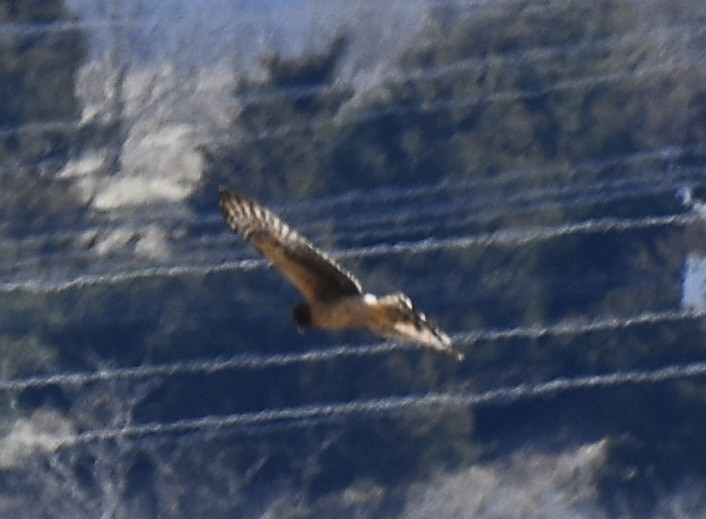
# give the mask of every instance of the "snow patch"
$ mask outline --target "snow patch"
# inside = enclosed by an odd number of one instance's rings
[[[88,151],[81,158],[70,160],[59,173],[59,178],[74,179],[74,187],[78,194],[78,198],[85,204],[89,204],[97,192],[100,175],[106,168],[107,162],[105,153],[98,151]]]
[[[500,461],[476,466],[455,474],[440,474],[428,482],[413,485],[407,493],[408,497],[405,509],[401,516],[407,519],[434,517],[443,518],[504,518],[508,519],[595,518],[605,516],[598,508],[598,494],[594,481],[594,475],[607,457],[607,441],[603,440],[558,454],[522,452]]]
[[[63,444],[74,432],[73,427],[69,421],[52,411],[37,410],[30,417],[17,419],[4,437],[0,438],[0,467],[7,468],[21,464],[24,458],[39,452],[53,452]]]
[[[682,286],[682,294],[681,303],[683,308],[701,310],[706,309],[706,258],[693,254],[688,256],[684,270]]]
[[[93,204],[96,209],[105,210],[164,201],[175,202],[185,199],[200,181],[203,165],[201,154],[192,146],[192,129],[186,125],[160,127],[149,134],[130,136],[124,143],[122,169],[118,174],[104,179],[97,189]]]
[[[161,260],[168,259],[170,252],[170,248],[166,232],[162,229],[156,226],[147,226],[143,231],[135,246],[135,254],[140,257],[147,259]]]
[[[387,94],[375,88],[396,72],[399,59],[411,46],[423,44],[418,36],[428,24],[434,2],[399,0],[382,4],[370,3],[356,4],[341,0],[283,2],[276,0],[253,2],[170,0],[155,3],[144,0],[67,0],[67,7],[77,19],[92,22],[86,32],[89,53],[77,76],[76,93],[82,105],[82,123],[104,124],[110,143],[100,140],[112,170],[100,166],[88,167],[97,154],[90,150],[66,171],[66,177],[74,178],[81,196],[94,210],[109,211],[131,206],[165,202],[182,202],[195,192],[204,170],[199,150],[204,141],[229,139],[240,104],[233,92],[239,79],[261,80],[267,76],[264,56],[275,55],[287,59],[326,52],[335,38],[345,35],[348,44],[334,81],[351,85],[359,92],[342,108],[342,114]],[[85,166],[79,176],[73,171],[78,163]]]

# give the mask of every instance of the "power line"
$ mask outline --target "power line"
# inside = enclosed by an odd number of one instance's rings
[[[433,218],[437,224],[442,221],[446,224],[457,222],[470,223],[491,221],[498,218],[526,213],[559,204],[563,207],[578,207],[662,193],[672,190],[676,193],[684,184],[699,185],[705,181],[703,167],[693,171],[693,178],[680,172],[672,178],[668,177],[662,172],[652,174],[644,173],[634,178],[626,178],[615,180],[605,180],[586,185],[573,184],[529,189],[512,193],[486,194],[474,199],[445,200],[440,203],[418,204],[412,209],[404,210],[399,208],[380,214],[376,211],[371,215],[350,216],[342,220],[338,227],[353,228],[370,226],[377,230],[393,231],[398,228],[402,233],[406,228],[405,222],[412,220]],[[356,239],[369,237],[369,232],[363,231],[352,235]],[[462,212],[468,215],[457,219],[450,216],[456,212]],[[395,226],[391,229],[380,229],[384,224],[394,222]],[[348,236],[349,232],[335,232],[335,235]]]
[[[517,246],[551,240],[566,236],[584,234],[600,234],[648,229],[655,227],[684,226],[705,221],[706,215],[691,213],[623,219],[613,217],[586,220],[581,222],[527,229],[513,229],[456,238],[436,239],[432,238],[414,241],[383,244],[347,249],[338,253],[334,253],[334,257],[366,257],[397,253],[416,254],[441,250],[474,247],[486,248],[492,246]]]
[[[652,66],[630,71],[619,71],[585,76],[581,78],[558,81],[554,85],[538,90],[510,90],[483,95],[451,100],[435,100],[415,106],[394,105],[373,109],[347,117],[282,126],[243,136],[239,139],[230,134],[223,138],[206,140],[200,144],[216,144],[220,142],[231,144],[235,141],[245,143],[278,138],[293,132],[331,127],[341,127],[395,114],[400,115],[411,112],[430,112],[496,102],[508,102],[539,97],[549,93],[567,89],[620,80],[629,77],[640,77],[644,75],[670,72],[695,65],[694,60],[681,63],[674,63]],[[8,137],[17,133],[32,133],[50,131],[59,131],[70,132],[82,128],[84,122],[70,121],[49,121],[30,123],[21,126],[0,128],[0,138]],[[458,63],[441,67],[436,71],[417,71],[403,75],[401,81],[412,79],[432,79],[463,67]],[[244,101],[249,104],[257,102],[263,97],[272,97],[271,93],[266,94],[248,94]],[[663,29],[683,37],[685,28],[682,24]],[[570,47],[583,48],[585,44],[572,46],[557,46],[555,50],[542,50],[541,54],[550,54],[564,48]],[[706,25],[702,21],[689,23],[687,27],[697,27],[699,32],[706,30]],[[462,61],[477,63],[477,57]],[[521,56],[512,56],[511,61],[521,60]],[[594,48],[588,45],[589,50]],[[324,89],[333,87],[320,87]]]
[[[536,180],[567,172],[565,167],[551,166],[544,168],[533,168],[509,171],[492,177],[458,181],[444,181],[403,187],[387,186],[364,190],[354,190],[341,193],[310,198],[271,207],[276,212],[286,213],[312,210],[321,210],[346,204],[385,202],[410,199],[415,200],[424,195],[433,195],[447,191],[456,195],[460,192],[482,189],[517,181]],[[585,161],[572,166],[569,171],[574,175],[586,172],[598,172],[605,169],[636,164],[642,162],[677,160],[685,155],[703,153],[706,149],[705,145],[697,143],[689,145],[669,145],[656,150],[643,151],[599,160]],[[669,177],[656,172],[652,181],[642,172],[632,178],[626,178],[613,181],[603,181],[585,186],[568,186],[556,188],[548,188],[546,192],[552,192],[551,189],[561,190],[600,189],[601,184],[609,188],[632,182],[639,183],[651,182],[656,186],[669,182],[687,182],[698,181],[702,178],[703,168],[681,168],[668,172]],[[125,228],[124,224],[67,229],[34,235],[22,239],[19,244],[44,244],[50,240],[62,241],[109,230],[117,230]],[[179,214],[179,218],[171,216],[167,219],[161,218],[152,211],[147,211],[143,222],[131,220],[130,229],[159,223],[178,224],[182,226],[221,224],[222,218],[219,212],[210,212],[203,215],[194,215],[190,220],[183,220],[183,210]],[[526,198],[526,192],[521,192],[508,197]],[[477,202],[481,205],[488,205],[484,196]],[[300,229],[305,230],[316,226],[304,224]],[[13,249],[17,249],[18,243],[12,242]],[[534,193],[542,195],[543,190],[539,189]],[[340,222],[345,226],[347,220]]]
[[[149,365],[84,372],[68,373],[31,377],[20,379],[0,381],[0,391],[19,391],[53,385],[66,386],[78,386],[106,381],[164,377],[186,374],[208,374],[222,371],[242,369],[258,369],[324,362],[343,358],[375,356],[400,351],[421,350],[418,346],[406,343],[384,342],[370,345],[346,345],[297,353],[286,353],[266,355],[252,354],[240,354],[224,359],[183,361],[158,365]],[[454,334],[452,338],[455,344],[467,346],[483,342],[493,342],[511,339],[537,339],[551,336],[580,335],[596,332],[624,329],[639,326],[702,319],[706,316],[706,310],[695,309],[679,311],[672,310],[643,312],[632,316],[599,318],[591,320],[576,320],[541,326],[527,326],[503,329],[486,329]]]
[[[281,138],[293,133],[322,130],[332,128],[341,128],[394,115],[400,116],[412,113],[431,113],[499,102],[513,102],[534,99],[553,93],[576,88],[594,86],[599,84],[619,81],[628,78],[640,78],[651,75],[672,73],[680,69],[687,70],[702,63],[698,60],[694,59],[681,62],[648,66],[633,70],[595,74],[578,78],[558,81],[552,85],[535,90],[510,90],[453,99],[424,102],[412,106],[405,104],[393,104],[338,118],[329,118],[302,123],[284,124],[277,128],[254,131],[249,130],[246,135],[234,136],[230,133],[223,137],[203,140],[202,145],[216,144],[231,145],[235,143],[251,143]]]
[[[130,425],[120,428],[91,430],[57,439],[57,446],[68,447],[81,444],[157,435],[180,434],[205,430],[215,431],[221,429],[260,425],[268,425],[303,420],[356,417],[425,410],[438,411],[440,407],[465,407],[473,405],[501,405],[534,398],[555,396],[564,392],[598,388],[606,388],[629,384],[653,384],[688,378],[706,376],[706,362],[695,362],[690,364],[672,365],[653,370],[625,370],[602,375],[591,375],[572,378],[559,378],[536,384],[523,384],[477,392],[453,393],[455,392],[399,396],[368,400],[356,400],[339,403],[307,405],[220,416],[215,415],[198,418]]]
[[[159,20],[153,17],[134,18],[93,19],[71,20],[55,20],[47,22],[38,22],[30,23],[16,22],[0,23],[0,36],[8,39],[76,31],[84,31],[102,29],[147,29],[157,24]],[[509,5],[521,3],[516,0],[495,0],[491,2],[480,0],[402,0],[396,3],[407,8],[412,5],[434,7],[451,7],[471,9],[476,13],[480,7],[489,10],[501,10]],[[236,25],[249,24],[271,20],[271,10],[240,10],[235,12],[234,21]],[[522,12],[536,13],[566,8],[567,4],[562,1],[555,4],[547,4],[543,6],[523,6]],[[277,13],[290,12],[301,15],[301,7],[278,6]],[[629,0],[635,4],[644,3],[648,0]],[[386,9],[393,7],[395,2],[387,2]],[[375,5],[373,1],[366,2]]]
[[[240,354],[226,359],[185,361],[159,365],[150,365],[125,368],[105,369],[92,372],[56,374],[52,375],[31,377],[23,379],[0,381],[0,391],[18,391],[33,388],[39,388],[51,385],[68,386],[78,386],[98,382],[174,376],[182,374],[206,374],[229,370],[244,369],[261,369],[271,367],[279,367],[297,364],[306,364],[331,360],[344,357],[360,357],[377,355],[389,352],[412,349],[409,345],[390,343],[382,343],[373,345],[347,345],[299,353],[291,353],[267,355],[249,354]]]
[[[134,29],[143,28],[149,26],[146,19],[142,19],[125,18],[123,19],[103,19],[72,21],[58,21],[31,23],[6,23],[0,24],[0,38],[11,39],[38,36],[48,34],[59,34],[67,32],[74,32],[101,29]]]
[[[496,246],[511,247],[546,241],[573,235],[634,231],[657,227],[684,226],[705,221],[706,215],[694,212],[687,213],[635,218],[610,218],[591,219],[580,222],[524,229],[513,229],[442,239],[430,238],[419,240],[352,248],[331,252],[330,255],[337,259],[370,257],[397,253],[418,254],[441,250],[460,249],[472,247],[486,248]],[[120,272],[104,274],[86,274],[64,281],[51,281],[35,279],[16,281],[7,281],[0,283],[0,293],[28,292],[37,293],[58,293],[71,289],[102,285],[109,285],[133,281],[139,279],[157,277],[176,277],[190,275],[204,275],[233,270],[250,270],[270,265],[264,260],[246,259],[226,262],[214,265],[192,264],[149,267]]]
[[[569,200],[544,200],[534,203],[530,201],[510,209],[501,207],[491,208],[464,217],[452,218],[444,218],[443,227],[447,228],[451,227],[466,226],[473,223],[488,222],[502,218],[531,214],[532,211],[540,211],[555,206],[559,206],[564,209],[568,208],[589,206],[601,203],[610,203],[640,197],[662,194],[669,191],[676,190],[676,186],[652,184],[642,187],[632,187],[613,191],[608,194],[600,192],[592,195],[579,195]],[[440,221],[435,220],[426,223],[415,224],[411,223],[398,225],[396,221],[394,228],[382,225],[366,230],[353,233],[344,231],[331,233],[330,238],[335,241],[341,239],[348,239],[352,241],[363,239],[370,239],[393,238],[404,234],[430,232],[442,226]],[[508,198],[512,198],[511,194]]]
[[[558,174],[570,172],[576,174],[587,172],[596,172],[615,167],[633,165],[640,162],[669,161],[678,159],[687,154],[698,154],[706,151],[706,147],[703,143],[668,145],[655,150],[642,151],[595,160],[582,161],[569,167],[553,165],[541,168],[526,168],[499,173],[493,176],[457,181],[444,181],[417,185],[412,187],[385,186],[364,190],[356,190],[288,203],[280,206],[276,209],[288,210],[323,209],[339,206],[343,204],[356,204],[362,202],[387,202],[400,199],[415,199],[419,196],[447,191],[455,193],[459,190],[467,190],[497,186],[507,183],[531,179],[550,178]],[[209,217],[220,221],[220,215]]]
[[[706,315],[706,309],[690,309],[690,310],[668,311],[649,311],[626,317],[608,317],[589,320],[576,320],[545,326],[524,326],[499,330],[480,330],[454,335],[454,342],[463,345],[512,339],[538,339],[551,336],[576,335],[604,331],[611,331],[644,325],[648,325],[697,319],[703,319]]]
[[[564,208],[585,206],[618,201],[643,196],[651,196],[682,188],[685,183],[692,187],[697,187],[706,181],[703,177],[703,168],[691,171],[678,170],[678,174],[666,178],[662,172],[651,174],[641,174],[635,178],[601,181],[586,185],[571,185],[532,189],[515,193],[492,196],[484,196],[477,200],[446,200],[440,203],[425,204],[412,210],[399,209],[381,214],[375,211],[373,216],[349,216],[338,223],[336,231],[328,236],[335,241],[343,239],[354,241],[368,239],[392,238],[409,233],[430,232],[439,227],[442,221],[444,228],[466,226],[472,223],[489,222],[500,218],[528,214],[558,205]],[[99,253],[89,248],[75,251],[38,252],[30,257],[17,259],[8,265],[13,271],[49,262],[56,267],[57,261],[70,262],[99,259]],[[215,235],[201,235],[178,241],[183,249],[199,248],[199,255],[205,247],[232,245],[232,233],[223,231]],[[57,235],[47,234],[23,239],[19,243],[13,240],[7,244],[16,252],[23,245],[41,246],[51,239],[60,241],[79,237],[74,232],[66,231]],[[310,229],[321,227],[320,222],[310,222],[299,227],[300,231],[308,235]],[[133,223],[129,225],[116,226],[115,230],[139,231],[140,225]],[[424,223],[416,224],[407,222],[424,218]],[[228,255],[234,255],[235,251],[229,250]],[[386,225],[394,220],[395,226]],[[464,213],[457,216],[450,216],[454,213]],[[353,230],[362,226],[364,230]],[[218,224],[222,218],[218,214]]]

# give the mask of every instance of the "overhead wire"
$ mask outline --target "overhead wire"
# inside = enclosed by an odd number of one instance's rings
[[[675,171],[666,177],[662,172],[638,175],[634,178],[620,178],[616,180],[603,180],[585,185],[575,184],[537,188],[507,194],[485,195],[471,200],[463,199],[457,200],[460,193],[453,193],[453,199],[424,205],[413,210],[405,210],[399,207],[381,214],[377,210],[370,216],[349,215],[337,223],[336,230],[328,236],[333,241],[345,240],[356,241],[399,236],[406,234],[433,230],[441,226],[448,228],[488,222],[505,217],[521,215],[550,208],[559,204],[563,207],[580,207],[666,193],[673,190],[675,194],[686,185],[694,188],[705,182],[702,168]],[[57,261],[66,262],[97,260],[100,256],[99,252],[89,247],[68,251],[37,252],[28,257],[21,257],[20,247],[30,245],[36,247],[49,244],[50,235],[43,235],[47,242],[35,237],[6,243],[18,257],[4,266],[14,272],[35,265],[50,263],[55,266]],[[198,248],[199,259],[205,247],[232,245],[231,233],[221,232],[216,234],[208,233],[182,239],[178,242],[181,249]],[[309,231],[321,226],[320,222],[310,221],[297,228],[309,237]],[[141,226],[136,222],[131,222],[114,228],[138,233]],[[70,238],[70,232],[65,231],[53,240],[62,241]],[[412,222],[423,219],[422,224]],[[179,255],[184,261],[186,255]]]
[[[684,169],[673,173],[655,172],[644,172],[634,178],[623,177],[618,179],[601,180],[583,185],[575,182],[564,185],[555,185],[494,194],[483,193],[471,198],[461,197],[462,193],[450,193],[448,198],[439,203],[431,202],[408,209],[401,207],[357,215],[349,215],[337,225],[337,234],[344,236],[352,235],[354,239],[369,237],[367,226],[377,229],[394,221],[395,228],[404,231],[408,221],[433,219],[440,223],[458,222],[467,224],[485,222],[554,206],[559,202],[570,207],[577,207],[667,192],[673,190],[676,197],[678,190],[686,185],[697,186],[706,181],[704,177],[705,168],[699,168],[685,173]],[[463,216],[454,216],[463,212]],[[365,229],[359,232],[358,228]]]
[[[657,227],[684,226],[705,221],[706,216],[695,212],[635,218],[618,218],[612,217],[588,219],[580,222],[526,229],[510,229],[459,237],[437,239],[432,238],[388,244],[384,243],[348,249],[334,254],[335,257],[356,258],[398,253],[412,254],[433,252],[437,250],[460,249],[471,247],[518,246],[574,235],[587,234],[597,234],[641,230]]]
[[[430,216],[446,216],[447,212],[462,210],[473,213],[463,218],[455,217],[452,221],[445,217],[444,222],[453,224],[478,222],[525,212],[529,206],[519,206],[516,202],[531,202],[536,199],[532,205],[540,210],[546,202],[542,198],[576,194],[574,199],[566,202],[572,206],[593,203],[594,198],[589,195],[581,198],[580,193],[586,191],[596,191],[595,200],[602,198],[617,200],[622,196],[629,197],[642,193],[647,194],[673,188],[675,192],[687,186],[693,186],[699,183],[702,176],[701,168],[678,168],[666,173],[642,174],[613,180],[602,180],[584,185],[571,185],[534,189],[496,196],[497,200],[485,195],[471,201],[445,201],[439,204],[427,204],[423,210],[403,213],[401,208],[380,215],[345,218],[338,223],[334,237],[358,240],[372,236],[379,231],[367,230],[353,234],[342,232],[341,228],[350,227],[351,222],[360,225],[373,225],[378,227],[389,218],[394,218],[396,229],[407,232],[402,220],[416,217],[429,211]],[[611,159],[593,164],[580,164],[574,168],[574,174],[592,167],[611,167],[622,161],[630,162],[660,158],[668,160],[682,153],[698,152],[699,146],[668,147],[650,152],[642,152],[617,159]],[[92,235],[101,231],[102,227],[87,228],[39,234],[19,241],[13,240],[4,243],[16,253],[24,245],[37,246],[46,245],[51,241],[63,241]],[[55,256],[64,260],[74,258],[95,258],[96,252],[88,248],[67,254],[63,252],[38,253],[28,258],[20,257],[7,266],[15,270],[27,265],[40,263]],[[458,182],[447,184],[456,199],[459,190],[515,180],[518,176],[514,171],[482,181]],[[230,239],[229,234],[223,232],[216,235],[207,234],[185,239],[181,243],[192,244],[197,243],[201,248],[217,243],[227,243]],[[407,190],[380,188],[368,192],[374,200],[376,194],[386,193],[390,198],[406,198]],[[109,227],[105,229],[140,231],[141,224],[138,220]],[[346,196],[351,202],[356,197],[361,203],[366,197],[366,191],[357,191],[342,195],[331,195],[335,199],[341,200]],[[213,221],[220,225],[221,215],[217,214],[203,217],[195,217],[197,221]],[[446,182],[434,185],[430,184],[423,188],[436,193],[447,187]],[[615,189],[632,183],[649,185],[646,189],[626,187],[624,192]],[[290,211],[298,207],[309,208],[311,202],[289,205]],[[315,222],[302,225],[299,229],[306,231],[319,225]],[[179,226],[195,225],[191,220],[185,220]],[[422,188],[410,188],[417,196],[421,194]],[[526,180],[529,172],[523,171],[519,176]],[[323,196],[320,201],[327,204],[328,198]],[[484,206],[493,206],[486,212],[482,211]],[[149,226],[155,224],[154,220],[150,218]],[[544,170],[538,170],[537,174],[543,174]]]
[[[309,198],[272,206],[273,211],[285,214],[301,213],[302,211],[319,210],[350,204],[385,202],[385,204],[408,199],[414,200],[421,196],[431,196],[447,192],[456,196],[460,193],[482,190],[518,181],[534,181],[552,178],[559,174],[579,175],[588,172],[596,173],[606,169],[659,160],[667,162],[677,160],[686,155],[706,153],[706,146],[698,143],[689,145],[669,145],[656,150],[642,151],[600,160],[593,160],[581,162],[568,168],[554,166],[513,170],[488,177],[456,181],[445,181],[421,184],[411,187],[385,186],[362,190],[354,190],[335,194]],[[222,217],[218,211],[185,215],[183,210],[178,211],[178,215],[160,219],[153,211],[144,211],[144,217],[139,218],[143,211],[131,210],[129,222],[111,223],[81,227],[73,229],[65,227],[49,232],[35,233],[18,241],[14,240],[9,244],[15,249],[22,244],[39,246],[52,241],[62,241],[76,239],[111,230],[132,229],[157,224],[185,227],[200,225],[221,225]],[[584,185],[576,183],[564,186],[534,189],[535,194],[550,193],[554,190],[600,190],[602,184],[607,189],[630,182],[646,183],[646,174],[642,172],[616,180],[602,180]],[[681,182],[687,185],[692,181],[700,181],[703,168],[678,167],[661,174],[657,172],[652,175],[655,184],[674,183],[675,187],[684,187],[676,183]],[[473,200],[473,207],[487,205],[486,196]],[[516,198],[527,198],[526,190],[515,194],[502,195]],[[299,229],[316,226],[305,223]],[[341,221],[340,225],[346,225],[347,219]]]
[[[293,353],[263,354],[244,353],[221,359],[200,359],[161,364],[118,368],[106,368],[91,372],[60,373],[9,380],[0,380],[0,391],[20,391],[51,386],[78,386],[109,381],[165,377],[190,374],[207,374],[229,370],[247,369],[252,370],[331,361],[343,358],[375,356],[400,351],[424,350],[412,344],[392,342],[383,342],[378,344],[356,345],[345,345]],[[553,336],[571,336],[599,332],[625,329],[639,326],[695,320],[706,318],[706,309],[648,311],[628,316],[613,316],[584,320],[577,319],[546,325],[523,326],[501,329],[483,329],[453,334],[452,341],[458,346],[468,346],[479,343],[516,339],[538,339]]]
[[[0,37],[11,38],[17,38],[73,31],[80,31],[100,29],[127,28],[148,28],[156,23],[155,17],[121,17],[68,20],[59,19],[39,22],[6,22],[0,23]],[[396,3],[407,8],[414,5],[426,7],[459,8],[472,9],[472,13],[480,13],[480,9],[501,11],[511,4],[524,4],[517,0],[401,0],[397,2],[388,2],[387,8],[393,7]],[[243,9],[238,12],[236,19],[238,24],[268,21],[271,17],[271,11],[267,9]],[[522,12],[528,12],[535,13],[570,8],[571,2],[558,2],[554,4],[548,3],[540,6],[534,5],[522,5]],[[301,13],[301,6],[277,6],[277,13]],[[649,0],[628,0],[623,3],[640,4],[646,4]],[[376,2],[368,0],[368,4],[375,6]],[[358,0],[358,8],[362,2]],[[581,5],[579,1],[575,3]]]
[[[613,217],[589,219],[583,221],[543,227],[509,229],[449,238],[427,238],[418,240],[376,244],[329,252],[334,259],[349,258],[360,258],[402,253],[409,254],[418,254],[441,250],[463,249],[471,247],[518,246],[551,240],[572,235],[597,234],[642,230],[658,227],[685,226],[706,221],[706,215],[693,211],[684,213],[634,218],[617,218]],[[0,293],[28,292],[33,293],[58,293],[71,289],[82,288],[99,285],[112,285],[139,279],[161,277],[165,278],[192,275],[206,275],[220,272],[249,270],[270,266],[267,261],[259,259],[246,259],[213,264],[193,264],[147,267],[102,274],[84,274],[62,281],[39,279],[35,271],[32,279],[0,281]]]
[[[494,210],[490,208],[480,212],[450,219],[434,220],[416,224],[412,223],[399,224],[395,221],[395,226],[383,225],[355,233],[344,231],[336,231],[331,234],[330,239],[334,241],[345,239],[351,240],[393,238],[408,234],[429,233],[441,227],[446,228],[464,226],[472,224],[485,223],[504,218],[526,215],[555,207],[572,208],[626,201],[632,198],[638,198],[663,194],[676,190],[674,186],[660,186],[658,183],[641,187],[618,189],[607,194],[603,193],[598,193],[591,195],[579,195],[567,200],[551,200],[533,204],[531,202],[509,209],[498,207]]]
[[[432,113],[470,107],[483,104],[501,102],[512,102],[535,99],[553,93],[580,87],[586,87],[623,80],[627,78],[641,78],[652,75],[667,74],[692,68],[701,63],[698,58],[675,62],[645,66],[631,70],[593,74],[578,78],[560,80],[549,86],[537,89],[514,89],[464,97],[459,97],[422,102],[418,104],[392,104],[338,117],[329,117],[322,120],[311,120],[301,123],[283,124],[276,128],[269,128],[258,131],[250,129],[245,133],[235,136],[230,132],[223,137],[207,138],[199,144],[204,145],[227,145],[231,146],[235,143],[251,143],[282,138],[294,133],[347,127],[391,116],[402,116],[412,113]]]
[[[557,378],[541,383],[528,383],[482,391],[431,393],[415,395],[394,396],[367,400],[356,400],[324,404],[314,404],[225,415],[211,415],[198,418],[188,418],[167,422],[155,422],[129,425],[118,428],[95,429],[58,437],[54,441],[56,448],[64,448],[87,443],[111,441],[122,439],[133,439],[154,435],[182,434],[202,430],[214,431],[237,427],[283,423],[302,420],[372,416],[422,410],[437,413],[443,408],[488,405],[503,405],[534,398],[555,396],[565,392],[601,388],[607,388],[629,384],[652,384],[697,377],[706,376],[706,362],[694,362],[687,364],[675,364],[652,370],[625,370],[604,374]]]
[[[389,106],[370,110],[340,119],[331,119],[292,125],[283,125],[278,128],[265,130],[252,135],[238,137],[230,134],[222,139],[208,139],[201,144],[214,144],[220,142],[253,142],[275,138],[297,131],[332,126],[336,127],[359,123],[388,115],[419,111],[423,112],[471,106],[477,104],[504,101],[516,101],[541,96],[551,92],[582,86],[657,73],[663,73],[694,65],[690,62],[645,67],[629,71],[618,71],[584,76],[583,78],[558,81],[553,85],[536,91],[528,90],[511,90],[459,99],[430,101],[417,106]],[[633,40],[640,41],[636,35],[604,38],[595,43],[586,43],[552,46],[542,49],[508,53],[510,63],[526,60],[533,53],[544,58],[561,51],[578,52],[593,51],[607,46],[614,41],[623,42]],[[489,59],[505,59],[501,58],[485,57],[480,61],[476,58],[461,60],[452,65],[434,67],[430,70],[419,70],[403,73],[395,72],[389,79],[405,82],[410,80],[435,79],[451,72],[457,72],[472,63],[487,63]],[[0,138],[8,137],[16,133],[31,133],[51,131],[72,132],[83,126],[84,122],[70,121],[45,121],[29,123],[20,126],[0,128]],[[706,30],[706,23],[702,20],[686,22],[662,28],[662,37],[666,33],[672,33],[682,39],[686,31],[693,29],[700,33]],[[272,93],[245,94],[241,101],[247,104],[254,104],[272,97]],[[321,86],[319,92],[336,91],[343,87],[338,86]],[[305,95],[298,89],[294,89],[294,97]],[[306,95],[313,94],[307,90]]]
[[[62,445],[67,446],[91,442],[208,430],[335,417],[364,416],[442,406],[456,406],[501,404],[540,396],[552,396],[566,391],[629,384],[645,384],[706,375],[706,363],[695,362],[689,364],[673,365],[654,370],[629,370],[600,375],[555,379],[542,383],[503,387],[480,392],[450,393],[435,393],[273,409],[256,412],[178,420],[173,422],[135,424],[122,428],[90,430],[64,438]],[[85,373],[58,374],[13,381],[0,381],[0,390],[19,390],[50,385],[77,385],[113,379],[168,376],[180,373],[207,373],[228,369],[251,369],[330,360],[348,356],[376,355],[411,348],[397,343],[384,343],[376,345],[344,346],[307,352],[264,356],[245,354],[223,360],[189,361],[157,366],[143,366]],[[603,218],[531,229],[515,229],[475,235],[360,247],[336,252],[335,257],[363,257],[401,252],[416,253],[475,246],[520,245],[575,234],[617,232],[667,226],[683,226],[704,221],[704,215],[689,213],[637,218]],[[664,322],[704,318],[704,310],[646,312],[630,317],[612,317],[590,321],[557,324],[548,326],[520,327],[502,330],[480,330],[454,334],[454,340],[464,344],[513,338],[539,338],[551,335],[582,333]],[[23,290],[42,292],[59,292],[67,289],[155,276],[177,276],[196,273],[205,274],[229,270],[245,270],[262,267],[267,263],[261,260],[241,260],[201,268],[191,265],[152,268],[107,275],[86,275],[52,285],[44,281],[0,284],[0,292]],[[467,106],[478,99],[439,100],[421,105],[420,110]],[[634,74],[638,76],[656,71],[678,70],[665,65],[619,76],[614,73],[593,76],[590,81],[608,81]],[[59,122],[31,123],[22,131],[63,131]],[[588,78],[558,82],[551,91],[587,84]],[[508,94],[498,93],[483,97],[489,100],[514,99]],[[361,117],[375,117],[398,112],[381,109]],[[543,93],[519,92],[515,100]],[[288,131],[286,126],[270,134],[276,136],[278,131]],[[368,119],[350,118],[356,122]]]
[[[130,29],[149,28],[157,23],[157,19],[145,16],[143,17],[129,17],[101,19],[55,20],[44,22],[12,22],[0,23],[0,36],[9,39],[76,31],[84,31],[100,29],[119,29],[126,28]],[[270,14],[270,9],[254,10],[241,9],[235,18],[237,24],[247,24],[258,22],[268,21]],[[444,0],[440,2],[430,2],[426,0],[406,0],[402,3],[407,5],[420,4],[429,5],[436,3],[443,5],[452,5],[474,7],[479,7],[488,3],[475,0]],[[278,14],[286,13],[301,14],[301,7],[288,6],[277,7]],[[508,4],[515,0],[502,0],[493,3],[500,4]]]

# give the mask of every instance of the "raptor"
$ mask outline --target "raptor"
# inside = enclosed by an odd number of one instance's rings
[[[449,336],[430,322],[424,314],[416,310],[408,296],[401,291],[380,297],[363,292],[360,282],[352,275],[271,212],[257,203],[221,187],[220,192],[220,206],[226,223],[231,230],[241,235],[253,245],[279,269],[298,289],[303,295],[305,300],[295,306],[293,313],[294,321],[300,330],[314,329],[335,330],[354,328],[365,328],[381,338],[406,341],[461,361],[464,355],[453,348]]]

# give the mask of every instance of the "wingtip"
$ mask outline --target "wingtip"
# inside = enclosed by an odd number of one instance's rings
[[[463,362],[466,357],[465,355],[456,349],[448,346],[444,348],[434,348],[435,352],[445,357],[449,357],[456,360],[458,362]]]
[[[453,358],[457,361],[462,362],[465,358],[465,354],[448,345],[447,347],[439,351],[446,356]]]
[[[443,349],[442,350],[446,355],[455,358],[458,362],[462,362],[465,358],[465,355],[457,350],[453,347],[451,338],[445,333],[439,330],[438,333],[438,337],[440,340],[441,345]]]
[[[437,335],[438,342],[432,348],[439,353],[445,356],[453,358],[459,362],[462,362],[465,358],[464,354],[453,347],[452,341],[449,336],[444,333],[439,331]]]
[[[240,195],[226,187],[222,185],[218,187],[220,202],[219,204],[222,209],[225,209],[226,204],[238,201],[242,201],[244,200]]]

